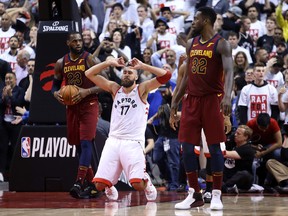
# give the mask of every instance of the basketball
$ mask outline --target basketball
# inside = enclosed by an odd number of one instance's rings
[[[73,85],[68,85],[61,87],[60,92],[60,93],[64,101],[64,104],[67,105],[73,105],[74,103],[72,101],[72,97],[77,94],[79,90],[78,89],[78,88]]]

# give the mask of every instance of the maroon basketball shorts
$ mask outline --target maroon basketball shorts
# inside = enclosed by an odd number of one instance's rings
[[[69,106],[68,105],[66,110],[67,126],[67,136],[69,144],[74,145],[78,145],[80,144],[80,140],[93,140],[95,136],[96,132],[96,128],[98,119],[98,101],[96,100],[92,100],[90,101],[86,101],[75,105]]]
[[[197,97],[189,95],[185,96],[182,101],[182,111],[180,124],[179,137],[179,141],[189,143],[196,145],[200,145],[201,137],[201,129],[203,128],[204,132],[206,136],[207,145],[214,144],[227,141],[224,130],[224,118],[222,112],[220,112],[220,103],[222,99],[222,95],[212,94],[204,96],[200,97]]]

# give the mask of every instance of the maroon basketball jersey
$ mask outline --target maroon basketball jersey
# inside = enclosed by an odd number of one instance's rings
[[[215,34],[212,38],[204,43],[201,43],[200,36],[195,37],[191,45],[189,55],[188,78],[187,93],[194,96],[202,96],[210,94],[222,94],[224,91],[224,81],[222,60],[221,56],[216,50],[217,45],[219,40],[223,39],[219,34]]]
[[[87,89],[95,86],[96,85],[85,76],[85,72],[88,68],[88,66],[86,62],[89,54],[89,53],[85,51],[75,60],[71,60],[69,54],[66,54],[64,57],[62,74],[65,81],[65,85],[75,85],[81,88]],[[88,100],[96,97],[95,93],[86,97],[85,100]]]

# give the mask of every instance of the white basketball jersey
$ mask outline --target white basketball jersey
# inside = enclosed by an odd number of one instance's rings
[[[138,84],[130,93],[126,94],[122,87],[116,92],[113,104],[111,117],[109,137],[113,137],[121,139],[136,140],[141,141],[145,141],[145,133],[146,127],[149,108],[149,104],[142,101],[139,95],[138,86]]]

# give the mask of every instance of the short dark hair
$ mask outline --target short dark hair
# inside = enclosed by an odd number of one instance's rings
[[[265,67],[265,64],[261,62],[256,62],[254,65],[253,69],[255,69],[257,67]]]
[[[119,7],[123,12],[124,8],[122,4],[118,2],[119,3],[114,3],[116,4],[112,5],[111,10],[112,11],[116,8],[114,7]]]
[[[270,16],[266,18],[266,21],[269,20],[273,21],[277,26],[277,20],[272,16]]]
[[[250,8],[255,8],[258,14],[259,12],[259,10],[255,4],[253,4],[247,8],[247,12],[248,12]]]
[[[69,32],[67,35],[67,40],[69,41],[71,36],[77,34],[79,34],[81,37],[82,39],[82,34],[80,32],[72,31],[73,32]]]
[[[217,15],[213,8],[209,7],[205,7],[207,6],[203,7],[200,7],[197,11],[201,12],[201,13],[204,17],[209,19],[212,25],[214,25],[215,21],[216,21]]]
[[[10,37],[9,40],[9,42],[12,38],[16,38],[19,43],[19,38],[15,35],[14,35]]]
[[[16,79],[16,75],[15,72],[11,71],[7,71],[5,75],[6,76],[8,74],[12,74]]]
[[[257,121],[258,126],[264,127],[267,128],[270,124],[270,119],[271,119],[268,113],[260,113],[257,117],[256,121]]]
[[[144,8],[145,11],[148,12],[148,7],[144,5],[140,4],[137,8],[137,9],[142,8]]]
[[[165,11],[169,11],[171,14],[171,10],[170,7],[163,7],[159,9],[161,10],[160,11],[163,13]]]
[[[276,63],[272,65],[274,66],[277,66],[281,68],[283,67],[284,63],[283,57],[279,56],[274,57],[276,58]]]
[[[239,34],[234,31],[229,31],[228,34],[228,38],[231,37],[232,37],[236,36],[238,40],[239,38]]]

